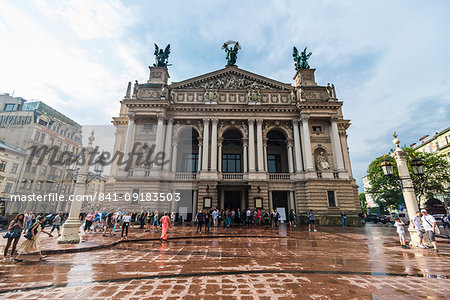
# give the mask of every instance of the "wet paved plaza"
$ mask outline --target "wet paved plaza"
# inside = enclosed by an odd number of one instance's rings
[[[266,228],[214,228],[210,234],[196,234],[191,227],[174,227],[169,234],[169,241],[163,244],[154,240],[121,243],[105,249],[86,252],[55,254],[40,262],[33,259],[19,263],[1,263],[0,268],[0,298],[83,298],[98,299],[113,298],[140,299],[181,298],[192,299],[205,298],[226,299],[230,298],[265,299],[290,298],[294,299],[327,298],[354,299],[421,298],[444,299],[450,290],[450,242],[440,239],[441,252],[437,253],[428,249],[400,249],[395,231],[387,226],[370,225],[365,228],[353,228],[323,227],[314,233],[301,226],[292,231],[284,226],[278,229]],[[142,234],[136,228],[133,232],[136,237],[149,239],[158,237],[157,233]],[[95,234],[89,239],[102,238]]]

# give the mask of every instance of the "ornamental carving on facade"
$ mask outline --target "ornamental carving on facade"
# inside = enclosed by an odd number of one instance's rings
[[[250,89],[254,90],[259,89],[273,90],[277,88],[275,88],[266,84],[258,82],[257,81],[245,78],[243,75],[228,75],[223,77],[215,78],[211,78],[204,82],[195,82],[185,87],[191,89],[206,89],[204,90],[213,89],[229,89],[234,90],[241,89],[245,89],[249,90]]]

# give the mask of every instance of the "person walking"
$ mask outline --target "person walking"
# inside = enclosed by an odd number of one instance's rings
[[[111,235],[113,234],[114,226],[114,221],[113,214],[114,213],[110,212],[107,214],[106,225],[104,229],[103,236],[106,236],[106,233],[109,228],[109,234]]]
[[[344,229],[346,227],[346,223],[347,217],[345,212],[342,212],[341,215],[342,225]]]
[[[366,215],[362,209],[361,211],[358,215],[359,219],[360,217],[361,223],[364,227],[365,226],[366,220]]]
[[[140,225],[139,229],[144,229],[145,223],[146,218],[147,214],[143,207],[141,212],[139,216],[139,219]]]
[[[416,230],[419,236],[419,248],[426,249],[424,248],[428,248],[423,244],[423,235],[421,221],[421,215],[420,211],[417,211],[415,216],[414,217],[411,221],[412,226],[414,230]]]
[[[12,258],[14,254],[19,240],[21,236],[21,233],[24,227],[24,214],[20,213],[10,222],[7,233],[2,236],[7,239],[7,242],[4,249],[4,261],[8,260],[8,251],[12,243],[12,245],[11,254],[9,258],[10,259]]]
[[[125,239],[128,239],[128,232],[131,220],[131,216],[130,216],[129,212],[126,212],[122,219],[122,224],[121,239],[123,239],[124,237],[124,233],[125,231]]]
[[[394,226],[397,228],[397,233],[398,233],[401,245],[402,248],[407,249],[408,249],[407,244],[406,246],[405,228],[404,229],[405,224],[397,217],[395,220]]]
[[[165,212],[163,217],[160,219],[162,232],[161,231],[161,236],[160,238],[161,242],[166,242],[167,240],[167,232],[170,227],[171,229],[171,221],[169,216],[167,212]]]
[[[204,215],[205,231],[205,232],[209,233],[210,225],[211,215],[209,211],[206,211]]]
[[[289,223],[291,229],[292,227],[293,229],[294,225],[295,214],[293,209],[291,209],[289,215]]]
[[[86,215],[85,221],[84,232],[85,234],[87,230],[88,234],[91,230],[91,226],[93,223],[94,218],[95,216],[93,212],[92,211],[88,211],[90,212]]]
[[[269,222],[270,218],[269,214],[266,210],[264,213],[264,222],[265,226],[269,226]]]
[[[309,232],[311,232],[311,225],[313,226],[314,232],[317,232],[315,225],[315,223],[314,214],[312,210],[310,210],[307,214],[309,222]]]
[[[216,227],[218,226],[218,211],[217,209],[213,211],[212,214],[213,222],[213,226]]]
[[[236,222],[238,226],[240,226],[242,215],[240,208],[238,208],[235,216],[235,222]]]
[[[246,212],[246,219],[247,227],[249,227],[250,226],[252,221],[251,220],[251,212],[249,208],[248,208]]]
[[[227,227],[230,228],[232,227],[232,213],[230,209],[228,209],[226,214],[227,220]]]
[[[57,216],[56,215],[52,222],[52,229],[50,231],[50,236],[48,237],[53,237],[53,235],[52,234],[55,229],[57,230],[58,236],[60,236],[60,228],[62,220],[63,214],[61,211]]]
[[[438,230],[437,225],[435,218],[431,215],[429,215],[425,209],[422,209],[421,212],[423,216],[422,217],[422,223],[426,233],[436,252],[438,252],[437,244],[436,241],[435,237]]]
[[[25,224],[24,231],[28,231],[26,230],[31,227],[35,222],[36,221],[36,217],[34,213],[32,212],[28,213],[28,214],[25,219]]]
[[[18,256],[14,259],[17,263],[23,261],[20,258],[22,254],[29,254],[38,252],[39,260],[43,260],[46,256],[43,256],[41,252],[41,245],[39,240],[39,236],[41,232],[45,232],[49,235],[51,234],[43,229],[43,223],[45,220],[45,218],[41,216],[36,217],[36,222],[29,230],[30,233],[25,234],[26,240],[22,243],[18,249]]]
[[[158,232],[160,231],[159,224],[160,226],[159,221],[159,215],[157,211],[156,211],[154,216],[153,225],[155,229],[156,227],[157,231]]]
[[[197,223],[197,229],[196,233],[198,233],[202,231],[203,221],[204,217],[203,212],[201,209],[197,214],[195,218],[195,222]]]

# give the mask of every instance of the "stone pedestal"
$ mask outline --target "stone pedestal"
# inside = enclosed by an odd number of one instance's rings
[[[150,72],[149,81],[148,79],[147,83],[160,84],[167,84],[168,80],[168,78],[170,78],[167,67],[157,67],[149,66]]]
[[[317,84],[315,81],[315,77],[314,75],[315,69],[299,69],[294,77],[295,82],[297,87],[302,86],[317,86]]]

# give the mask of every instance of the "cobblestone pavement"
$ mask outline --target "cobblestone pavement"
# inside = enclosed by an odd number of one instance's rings
[[[235,228],[231,229],[215,228],[208,234],[196,234],[191,227],[174,227],[169,235],[169,242],[161,244],[153,240],[118,244],[110,248],[87,252],[58,254],[49,256],[45,261],[39,262],[33,257],[21,263],[3,263],[0,267],[0,298],[73,298],[78,297],[94,299],[116,298],[133,299],[187,298],[226,299],[230,298],[261,299],[291,298],[296,299],[327,298],[356,299],[419,298],[444,299],[450,289],[450,244],[444,240],[440,240],[441,251],[437,254],[428,249],[403,249],[399,247],[395,231],[391,228],[371,225],[364,228],[350,228],[324,227],[315,233],[309,233],[304,226],[291,230],[283,226],[279,229],[265,228]],[[157,237],[158,233],[141,234],[133,232],[135,236],[149,239]]]

